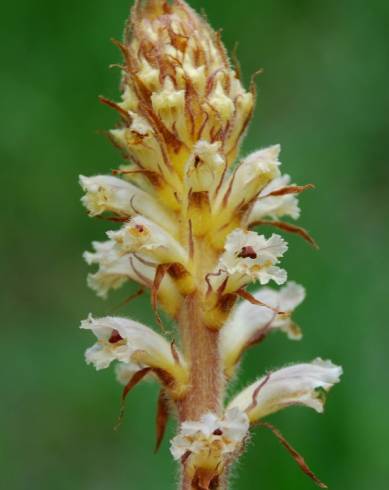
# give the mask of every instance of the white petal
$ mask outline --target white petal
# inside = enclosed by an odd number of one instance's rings
[[[187,188],[192,190],[194,192],[201,192],[205,191],[212,192],[218,184],[226,162],[219,152],[221,147],[221,142],[210,143],[206,141],[200,141],[194,146],[192,156],[187,160],[185,171]]]
[[[130,279],[146,286],[152,283],[155,273],[155,268],[146,265],[138,258],[128,254],[124,255],[120,255],[116,242],[112,240],[102,242],[92,242],[95,252],[84,252],[84,258],[89,265],[96,264],[100,267],[97,272],[88,276],[88,285],[105,299],[110,289],[116,289],[123,285],[123,283]]]
[[[280,218],[284,216],[289,216],[296,220],[300,215],[300,210],[297,197],[293,194],[289,194],[278,196],[268,196],[271,192],[278,190],[290,184],[290,175],[283,175],[272,180],[260,193],[250,213],[248,220],[248,225],[265,218],[270,217],[274,219]]]
[[[155,223],[142,216],[135,216],[129,223],[125,225],[117,232],[107,232],[108,237],[115,241],[117,245],[123,254],[134,252],[140,252],[146,254],[159,263],[177,263],[185,264],[188,260],[187,252],[177,240]]]
[[[252,281],[259,280],[261,284],[267,284],[270,280],[274,280],[277,284],[281,284],[286,281],[287,276],[285,271],[276,266],[288,247],[286,242],[278,235],[274,234],[268,239],[253,232],[240,229],[235,229],[227,238],[225,245],[225,251],[220,258],[216,273],[220,270],[223,271],[230,276],[228,286],[229,290],[236,290]],[[214,283],[220,282],[224,279],[220,275],[213,278]]]
[[[242,441],[247,434],[249,427],[249,420],[247,415],[236,407],[226,411],[222,427],[223,432],[227,438],[237,442]]]
[[[248,347],[255,337],[260,336],[261,332],[267,332],[277,329],[284,331],[292,339],[297,340],[301,338],[301,333],[298,328],[293,322],[290,315],[294,310],[303,300],[305,296],[305,291],[303,287],[293,282],[290,282],[278,291],[270,288],[261,288],[253,293],[253,297],[268,306],[261,306],[253,304],[246,300],[242,301],[235,309],[220,333],[220,351],[227,371],[231,368],[238,362],[243,351]],[[287,315],[277,315],[274,310],[289,314]]]
[[[159,223],[172,233],[177,233],[177,227],[171,217],[165,210],[151,195],[132,184],[114,176],[99,175],[90,177],[80,175],[80,183],[83,189],[87,193],[82,197],[82,202],[89,211],[91,216],[96,216],[108,211],[125,217],[129,217],[139,213]]]
[[[249,420],[246,414],[242,412],[239,409],[235,408],[226,412],[223,418],[219,418],[216,414],[210,412],[203,415],[199,421],[186,421],[182,423],[178,435],[171,442],[171,453],[175,459],[179,459],[189,451],[195,458],[193,464],[205,459],[219,461],[222,455],[228,454],[240,449],[249,429]]]
[[[144,325],[129,319],[118,317],[107,317],[96,319],[89,315],[89,318],[81,323],[81,328],[90,330],[94,333],[98,340],[97,344],[86,352],[89,352],[87,361],[92,363],[98,368],[107,367],[112,361],[116,360],[128,363],[139,363],[134,358],[134,354],[140,352],[144,353],[147,359],[146,363],[152,367],[158,367],[166,370],[173,369],[176,363],[169,343],[163,337]],[[179,361],[183,362],[182,357]]]
[[[272,413],[280,410],[288,406],[298,404],[305,405],[312,408],[318,412],[322,412],[324,403],[323,392],[329,391],[334,384],[338,382],[342,373],[342,368],[333,364],[329,361],[324,361],[319,358],[311,363],[292,365],[271,373],[263,377],[245,389],[232,400],[228,408],[238,408],[247,413],[251,422],[255,422]]]
[[[134,375],[134,374],[140,370],[140,366],[138,364],[130,362],[124,363],[125,362],[120,362],[116,365],[115,370],[116,378],[119,383],[125,385],[127,385]]]
[[[251,202],[270,181],[279,175],[279,164],[278,157],[280,150],[280,145],[275,145],[255,152],[243,159],[240,164],[226,180],[218,194],[218,198],[216,202],[216,209],[219,213],[226,207],[232,211],[243,204]]]

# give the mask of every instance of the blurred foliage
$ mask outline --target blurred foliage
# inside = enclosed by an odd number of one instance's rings
[[[109,39],[120,38],[129,0],[52,2],[48,0],[22,0],[2,4],[0,39],[2,74],[0,79],[1,115],[1,166],[3,203],[1,245],[2,294],[0,444],[0,487],[17,490],[174,489],[177,471],[169,456],[167,439],[159,455],[153,455],[154,415],[157,387],[150,383],[137,387],[128,400],[124,424],[119,432],[112,431],[118,411],[120,390],[111,371],[97,373],[83,362],[83,352],[93,339],[77,329],[78,322],[92,310],[96,315],[105,314],[126,297],[131,287],[112,296],[107,303],[99,301],[84,283],[87,269],[80,256],[92,239],[102,239],[106,223],[88,219],[79,202],[78,174],[107,173],[120,162],[120,156],[98,132],[114,125],[117,116],[97,102],[98,93],[117,98],[119,73],[107,66],[121,59]],[[300,223],[311,231],[322,247],[318,253],[292,236],[286,264],[291,278],[307,286],[308,298],[296,315],[306,335],[301,343],[288,342],[282,335],[275,335],[246,357],[239,386],[267,369],[321,355],[345,366],[344,381],[331,392],[324,417],[301,408],[292,408],[271,418],[333,490],[385,488],[388,480],[388,330],[386,310],[388,295],[388,147],[389,3],[384,0],[323,0],[243,0],[234,3],[223,0],[192,0],[194,8],[204,7],[214,28],[223,28],[223,38],[230,50],[239,40],[239,56],[247,82],[257,68],[265,69],[258,81],[259,97],[255,120],[245,141],[243,152],[281,141],[283,168],[299,183],[314,182],[318,187],[301,198],[303,213]],[[236,470],[235,488],[311,489],[314,484],[305,477],[271,434],[261,429]],[[120,310],[150,324],[154,323],[146,297]]]

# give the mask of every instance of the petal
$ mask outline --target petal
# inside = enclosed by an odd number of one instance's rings
[[[291,180],[289,175],[284,175],[275,178],[262,190],[251,211],[248,220],[248,225],[257,222],[264,218],[269,217],[276,219],[286,216],[289,216],[297,220],[300,215],[300,210],[297,196],[291,194],[276,196],[269,196],[270,193],[289,185]]]
[[[138,372],[140,369],[139,365],[135,363],[131,362],[123,363],[125,362],[119,362],[115,367],[115,372],[117,381],[124,386],[128,384],[136,372]]]
[[[151,195],[132,184],[114,176],[99,175],[90,177],[80,175],[80,185],[86,193],[82,198],[82,202],[88,210],[91,216],[96,216],[106,212],[112,212],[125,217],[129,217],[139,213],[161,224],[172,233],[177,233],[177,226],[170,216],[165,210]]]
[[[129,319],[118,317],[107,317],[95,319],[90,315],[88,319],[83,321],[81,325],[82,329],[92,330],[98,340],[97,344],[86,352],[90,351],[93,353],[88,355],[88,360],[94,364],[96,368],[107,367],[112,361],[116,360],[128,363],[137,364],[140,368],[144,366],[161,369],[169,373],[174,377],[183,369],[184,363],[182,356],[178,353],[172,351],[171,346],[168,341],[148,327],[140,323]],[[176,357],[178,357],[178,364]]]
[[[251,423],[255,422],[270,414],[289,406],[298,404],[308,406],[319,412],[323,412],[324,400],[323,393],[329,391],[334,384],[339,382],[342,372],[342,368],[333,364],[329,361],[324,361],[319,358],[310,363],[293,365],[268,374],[246,388],[231,401],[228,408],[238,408],[247,413]]]
[[[271,180],[279,176],[279,164],[278,157],[280,150],[280,145],[275,145],[255,152],[243,159],[239,165],[226,181],[218,195],[216,206],[219,211],[227,207],[232,211],[239,207],[251,202]]]
[[[235,408],[226,412],[222,418],[211,412],[204,414],[199,421],[186,421],[182,423],[178,435],[171,442],[171,453],[175,459],[179,459],[188,452],[195,456],[192,463],[196,466],[208,465],[210,462],[215,463],[221,462],[222,455],[228,454],[241,449],[243,441],[247,435],[249,427],[249,420],[246,414],[242,412],[239,409]]]
[[[187,188],[194,192],[201,192],[205,191],[212,192],[218,184],[221,175],[225,166],[225,161],[220,152],[221,144],[220,142],[211,143],[200,140],[194,147],[192,155],[188,160],[185,168],[186,184]]]
[[[115,241],[122,254],[140,252],[145,254],[158,263],[180,263],[184,265],[188,262],[188,256],[186,251],[178,241],[170,234],[158,225],[145,217],[139,215],[132,218],[130,222],[122,227],[119,231],[107,233],[108,237]]]
[[[223,432],[226,437],[234,441],[239,441],[243,440],[247,433],[249,429],[249,420],[247,415],[236,407],[226,411],[222,427]]]
[[[268,306],[256,305],[244,300],[237,306],[221,331],[220,336],[220,351],[224,362],[225,370],[228,372],[234,367],[239,360],[243,351],[255,342],[261,340],[261,334],[265,335],[272,330],[278,329],[284,331],[292,339],[297,340],[301,338],[301,333],[296,325],[292,321],[290,316],[293,311],[303,300],[305,296],[305,291],[303,287],[293,282],[290,282],[278,291],[270,288],[261,288],[253,293],[253,297]],[[277,315],[273,310],[288,313],[288,315]]]
[[[253,281],[259,280],[261,284],[267,284],[270,280],[274,280],[278,284],[285,282],[287,278],[286,271],[276,266],[288,247],[286,242],[283,238],[276,234],[272,234],[268,239],[263,235],[241,229],[237,229],[228,235],[225,245],[225,251],[220,258],[218,266],[212,281],[216,289],[225,278],[216,274],[220,271],[225,271],[229,276],[229,281],[225,292],[233,292]]]
[[[138,258],[128,254],[124,255],[120,255],[116,242],[112,240],[102,242],[92,242],[94,252],[84,252],[84,258],[89,265],[96,264],[100,267],[97,272],[88,276],[88,284],[101,297],[106,298],[109,290],[118,288],[124,284],[127,280],[133,280],[144,286],[148,286],[152,283],[155,273],[155,268],[147,265]]]

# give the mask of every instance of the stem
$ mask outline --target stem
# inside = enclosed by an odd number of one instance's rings
[[[199,420],[202,415],[210,411],[220,415],[222,411],[224,388],[224,377],[219,352],[219,332],[208,328],[202,323],[201,306],[202,308],[201,297],[197,292],[186,297],[178,318],[184,352],[190,366],[190,388],[185,398],[180,401],[178,409],[179,419],[181,423],[187,420]],[[180,490],[194,490],[192,479],[188,474],[186,466],[184,463]],[[224,490],[226,487],[224,483],[220,483],[213,490]]]
[[[199,296],[195,293],[188,296],[185,300],[178,319],[185,356],[190,366],[190,388],[184,399],[180,402],[179,413],[180,422],[187,420],[197,420],[205,413],[211,411],[221,416],[224,387],[224,380],[218,346],[219,332],[208,328],[201,321],[201,304]]]

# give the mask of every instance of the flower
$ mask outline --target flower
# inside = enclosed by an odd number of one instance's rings
[[[172,439],[170,449],[173,456],[177,461],[185,455],[189,455],[191,459],[190,464],[196,468],[214,468],[215,464],[220,464],[224,456],[240,450],[249,430],[249,421],[247,415],[238,409],[235,408],[227,411],[221,419],[215,414],[210,412],[203,415],[199,421],[186,421],[181,424],[178,435]]]
[[[225,182],[218,196],[216,207],[220,212],[224,207],[233,211],[243,208],[248,203],[250,203],[271,180],[279,176],[279,164],[278,157],[280,150],[280,145],[273,146],[257,151],[248,156],[237,166],[235,170]]]
[[[254,204],[248,218],[248,225],[257,222],[264,218],[269,217],[275,220],[284,216],[289,216],[294,219],[298,219],[300,215],[300,210],[298,200],[296,195],[290,194],[272,196],[271,193],[290,185],[291,179],[289,175],[285,174],[274,179],[267,185],[263,188]]]
[[[286,333],[290,339],[300,340],[302,336],[299,327],[291,320],[291,314],[294,310],[305,298],[305,291],[303,287],[293,282],[289,283],[278,291],[268,288],[261,288],[252,294],[255,299],[267,306],[253,304],[246,300],[242,301],[235,309],[221,331],[220,338],[220,351],[227,371],[232,371],[246,348],[262,340],[271,330],[280,330]]]
[[[110,289],[116,289],[123,285],[126,281],[131,280],[135,281],[145,286],[149,285],[152,281],[155,273],[155,268],[148,266],[129,254],[123,255],[119,254],[116,243],[112,240],[101,242],[91,242],[95,252],[85,252],[83,256],[88,265],[96,264],[100,267],[96,273],[88,275],[88,284],[101,297],[106,298]]]
[[[291,405],[305,405],[320,413],[324,410],[325,394],[331,389],[333,385],[339,382],[342,371],[341,367],[335,365],[330,361],[325,361],[318,358],[310,363],[292,365],[270,373],[247,387],[232,400],[228,406],[229,409],[238,408],[247,414],[251,423],[257,422],[264,417]]]
[[[186,265],[188,261],[188,254],[180,243],[160,226],[152,221],[142,216],[138,215],[133,218],[118,231],[111,231],[107,233],[108,237],[116,242],[119,253],[123,254],[140,252],[155,261],[155,265],[167,263],[178,263]]]
[[[215,189],[225,167],[225,160],[222,154],[221,142],[210,143],[201,139],[199,142],[195,144],[191,155],[186,164],[185,174],[186,178],[186,185],[194,192],[207,192],[211,194]]]
[[[221,255],[217,269],[228,275],[228,285],[225,291],[234,291],[253,281],[259,280],[260,283],[264,285],[273,280],[278,284],[284,283],[287,278],[286,271],[276,266],[279,262],[278,258],[283,256],[287,249],[287,243],[278,235],[274,234],[268,239],[253,232],[240,229],[235,229],[227,238],[225,245],[225,252]],[[214,287],[222,282],[223,278],[215,276],[212,282]]]
[[[174,397],[179,397],[186,389],[188,378],[188,372],[185,360],[179,351],[163,337],[148,327],[136,321],[120,317],[105,317],[97,319],[90,316],[81,323],[81,329],[92,330],[98,341],[84,353],[87,364],[93,364],[97,370],[106,369],[114,360],[119,362],[116,372],[118,380],[122,383],[128,382],[136,372],[146,368],[151,369]]]
[[[86,193],[82,198],[82,202],[88,210],[91,216],[98,216],[105,212],[111,212],[123,217],[130,217],[139,213],[161,223],[169,231],[174,234],[178,231],[176,225],[164,208],[148,193],[128,182],[116,177],[100,175],[91,177],[87,177],[80,175],[80,183],[83,189]]]

